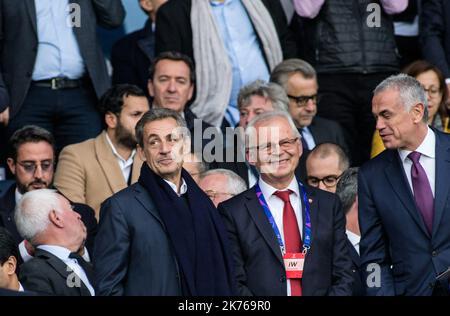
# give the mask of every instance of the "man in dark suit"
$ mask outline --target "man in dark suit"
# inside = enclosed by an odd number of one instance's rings
[[[115,43],[112,48],[111,55],[111,62],[113,70],[112,80],[113,84],[131,84],[139,86],[142,90],[147,91],[148,72],[152,59],[154,58],[155,42],[154,32],[156,15],[158,8],[168,0],[139,0],[140,7],[145,13],[149,17],[143,28],[127,35]]]
[[[325,142],[339,144],[348,155],[348,149],[342,128],[337,122],[316,116],[317,112],[317,98],[318,88],[316,70],[308,63],[300,59],[290,59],[284,61],[275,67],[271,75],[270,80],[282,86],[285,90],[289,99],[289,111],[298,129],[302,136],[302,144],[304,149],[309,151],[313,150],[315,146]]]
[[[232,248],[239,294],[261,296],[293,296],[352,295],[352,286],[351,263],[346,245],[345,220],[339,200],[335,195],[304,185],[296,179],[295,172],[302,149],[299,133],[287,112],[268,112],[257,116],[246,129],[248,152],[248,161],[256,166],[261,175],[256,186],[220,204],[218,209],[222,214],[229,233]]]
[[[24,239],[19,233],[14,222],[14,210],[17,204],[25,193],[34,190],[47,188],[51,188],[53,179],[55,155],[53,136],[48,131],[36,126],[26,126],[21,129],[16,131],[10,140],[9,146],[11,150],[8,160],[8,165],[12,173],[15,177],[15,181],[8,181],[0,186],[0,225],[9,230],[21,251],[21,259],[29,259],[28,255],[32,250],[26,249]],[[94,212],[91,208],[86,205],[77,203],[73,203],[74,210],[80,214],[88,230],[88,236],[86,244],[88,251],[93,251],[93,243],[97,228],[97,223]]]
[[[450,182],[448,178],[450,171],[450,137],[427,126],[428,112],[426,94],[419,82],[411,77],[402,74],[387,78],[375,89],[372,104],[372,110],[377,122],[376,127],[387,150],[362,166],[359,171],[358,188],[359,220],[362,238],[360,243],[362,270],[366,273],[367,293],[371,295],[448,295],[448,280],[440,282],[435,280],[436,276],[450,267],[450,207],[449,198]]]
[[[365,287],[363,284],[363,275],[361,269],[361,262],[359,254],[360,232],[358,220],[358,207],[357,192],[358,168],[352,168],[345,170],[336,186],[336,193],[339,197],[342,203],[342,207],[346,217],[346,224],[347,244],[352,262],[352,273],[354,281],[353,286],[353,296],[363,296],[365,293]]]
[[[229,252],[227,236],[219,215],[211,201],[182,167],[184,157],[189,151],[189,134],[184,120],[172,109],[152,109],[143,116],[136,127],[136,135],[139,145],[139,153],[144,161],[138,182],[117,193],[105,201],[101,208],[99,230],[94,251],[95,282],[97,295],[176,295],[199,296],[233,295],[235,291],[232,269],[232,260]]]
[[[288,28],[285,14],[279,1],[263,0],[213,1],[171,0],[162,6],[158,12],[156,23],[156,39],[155,48],[156,54],[166,51],[177,51],[188,55],[195,63],[197,71],[197,90],[192,107],[193,113],[215,126],[221,126],[224,117],[231,127],[236,126],[239,119],[239,113],[237,107],[237,96],[241,87],[258,79],[268,81],[270,72],[283,58],[294,57],[297,53],[294,39]]]
[[[84,250],[84,243],[88,234],[79,214],[73,210],[68,200],[54,190],[42,189],[27,192],[19,202],[16,209],[15,218],[17,228],[20,233],[35,249],[34,257],[20,267],[20,281],[27,290],[34,291],[42,295],[75,296],[94,296],[95,292],[92,285],[93,273],[92,267],[81,256]]]
[[[0,0],[1,9],[0,14],[1,25],[0,32],[0,123],[8,126],[8,136],[12,135],[14,131],[25,125],[34,124],[47,129],[55,135],[58,151],[66,145],[94,137],[101,131],[101,118],[95,107],[97,100],[108,88],[110,83],[104,58],[96,34],[96,24],[109,28],[116,27],[122,23],[125,14],[121,1],[111,0],[22,1]]]

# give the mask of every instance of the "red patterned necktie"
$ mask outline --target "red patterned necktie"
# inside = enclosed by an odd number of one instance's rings
[[[281,199],[284,203],[283,214],[283,228],[284,234],[285,248],[287,253],[300,253],[301,251],[302,243],[300,233],[296,216],[289,197],[292,191],[278,191],[273,194]],[[302,296],[301,280],[299,279],[290,279],[291,289],[291,296]]]

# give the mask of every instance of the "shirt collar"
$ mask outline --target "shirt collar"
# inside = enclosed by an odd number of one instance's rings
[[[347,237],[353,246],[356,247],[358,245],[359,245],[361,237],[358,235],[354,233],[349,230],[346,230]]]
[[[299,186],[295,176],[294,176],[292,180],[288,186],[284,189],[279,189],[275,188],[266,182],[260,177],[258,182],[260,187],[261,191],[266,199],[270,198],[277,191],[282,191],[291,190],[295,195],[299,196]]]
[[[36,247],[43,250],[44,250],[52,254],[57,257],[61,260],[64,261],[68,260],[71,251],[66,248],[60,246],[52,245],[40,245]]]
[[[128,160],[125,160],[117,151],[115,147],[109,137],[107,133],[105,133],[106,138],[111,148],[114,155],[115,156],[123,162],[126,163],[131,163],[133,160],[136,153],[136,149],[133,149],[133,150]]]
[[[177,189],[177,188],[175,184],[170,181],[163,179],[173,190],[179,197],[187,192],[187,185],[184,179],[182,177],[181,179],[182,183],[180,188],[180,192],[178,194]]]
[[[420,154],[434,159],[435,157],[435,150],[436,138],[434,133],[428,126],[427,134],[424,139],[423,141],[415,151],[420,153]],[[404,163],[407,158],[407,156],[413,151],[399,149],[398,151],[401,159]]]
[[[212,6],[218,6],[225,5],[226,3],[234,1],[235,0],[226,0],[222,1],[216,0],[211,0],[209,1]]]
[[[21,283],[19,281],[19,290],[17,291],[21,292],[24,292],[24,289]]]
[[[15,202],[17,206],[18,204],[22,198],[23,196],[24,195],[19,192],[17,187],[16,186],[15,195]]]

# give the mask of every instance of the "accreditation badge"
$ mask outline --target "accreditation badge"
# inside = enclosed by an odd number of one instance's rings
[[[283,256],[286,273],[286,277],[289,279],[297,279],[302,278],[304,263],[305,258],[305,254],[303,253],[285,253],[285,255]]]

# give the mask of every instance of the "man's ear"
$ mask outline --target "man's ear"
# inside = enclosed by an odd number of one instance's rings
[[[56,227],[60,228],[64,228],[64,223],[61,216],[56,210],[52,210],[49,214],[49,218],[50,222],[56,226]]]
[[[17,260],[14,256],[10,256],[4,264],[5,265],[3,265],[6,270],[6,273],[10,276],[16,273],[17,264]]]
[[[141,160],[145,162],[146,160],[146,159],[143,149],[140,145],[139,143],[137,146],[137,151],[139,156]]]
[[[105,115],[105,122],[108,128],[113,129],[114,129],[117,127],[118,121],[118,116],[115,114],[111,112],[107,112]]]
[[[16,173],[16,169],[15,162],[12,158],[8,158],[7,161],[8,166],[12,174],[15,175]]]
[[[147,83],[147,88],[150,96],[153,97],[155,96],[154,89],[153,81],[150,78]]]
[[[420,103],[416,103],[411,109],[410,112],[413,116],[413,121],[414,123],[418,123],[422,121],[425,113],[425,108],[424,104]]]

